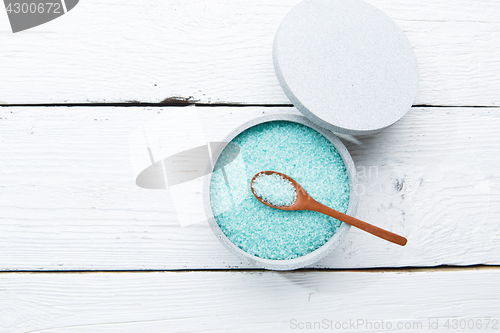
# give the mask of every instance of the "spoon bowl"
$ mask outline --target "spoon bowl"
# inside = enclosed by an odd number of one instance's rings
[[[335,210],[318,202],[314,199],[303,189],[301,185],[292,178],[285,174],[274,171],[263,171],[254,175],[250,183],[251,190],[255,197],[262,203],[267,206],[278,209],[291,211],[302,210],[306,210],[315,211],[329,216],[365,231],[383,239],[402,246],[406,246],[407,239],[401,236],[380,228]],[[290,182],[295,189],[297,197],[291,206],[276,206],[264,200],[255,193],[253,185],[256,178],[262,175],[272,175],[275,174]]]

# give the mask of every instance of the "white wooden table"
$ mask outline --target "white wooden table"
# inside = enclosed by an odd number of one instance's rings
[[[500,332],[500,156],[500,2],[493,0],[474,1],[456,0],[368,0],[390,16],[407,35],[419,60],[420,88],[415,105],[400,122],[378,134],[366,136],[341,136],[356,164],[362,190],[357,217],[408,237],[408,246],[401,248],[352,228],[344,242],[331,255],[310,269],[291,272],[262,271],[241,262],[220,244],[205,221],[181,227],[170,191],[137,188],[129,138],[138,124],[159,121],[175,113],[196,110],[208,140],[221,138],[238,125],[265,113],[297,113],[282,91],[274,74],[271,57],[273,36],[282,18],[298,0],[239,1],[219,0],[191,1],[108,1],[86,0],[62,18],[24,32],[12,34],[5,12],[0,8],[0,232],[0,332],[201,332],[380,331],[415,332],[433,331]],[[185,193],[185,200],[199,197],[200,193]]]

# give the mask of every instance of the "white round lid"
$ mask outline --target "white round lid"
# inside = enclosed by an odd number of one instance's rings
[[[352,134],[369,134],[391,125],[403,117],[413,104],[418,90],[418,68],[415,55],[407,38],[395,23],[384,12],[361,0],[305,0],[290,10],[281,24],[276,34],[273,52],[274,66],[279,82],[292,103],[307,117],[319,125],[337,132]]]

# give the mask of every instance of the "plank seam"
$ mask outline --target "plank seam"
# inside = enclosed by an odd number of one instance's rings
[[[0,104],[0,107],[179,107],[186,106],[209,107],[294,107],[294,104],[254,104],[232,103],[203,103],[179,101],[178,102],[158,103],[127,102],[123,103],[76,103],[54,104]],[[498,109],[500,106],[461,105],[430,105],[421,104],[417,105],[413,105],[412,108],[424,107],[433,108],[485,108]]]
[[[295,272],[299,273],[310,272],[351,272],[368,273],[391,272],[409,273],[414,272],[456,271],[492,270],[500,270],[500,265],[489,265],[480,264],[476,265],[457,266],[449,265],[444,265],[424,267],[422,266],[395,267],[354,268],[350,269],[322,268],[307,268],[290,271],[273,271],[279,273],[288,273]],[[169,269],[171,270],[151,269],[121,270],[12,270],[0,271],[0,274],[25,273],[26,274],[67,274],[120,273],[168,273],[166,272],[177,273],[204,272],[274,272],[258,268],[237,268],[235,269]]]

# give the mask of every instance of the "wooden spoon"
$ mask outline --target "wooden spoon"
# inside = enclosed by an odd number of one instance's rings
[[[258,173],[252,178],[250,187],[253,194],[260,202],[270,207],[279,209],[292,211],[297,210],[306,210],[315,211],[329,216],[344,222],[393,243],[403,246],[407,244],[407,239],[403,237],[360,220],[335,210],[316,201],[302,188],[300,184],[290,177],[281,173],[273,171],[263,171]],[[276,174],[290,181],[295,188],[297,195],[296,201],[290,206],[275,206],[265,201],[256,195],[253,188],[253,184],[256,178],[262,174],[269,175]]]

